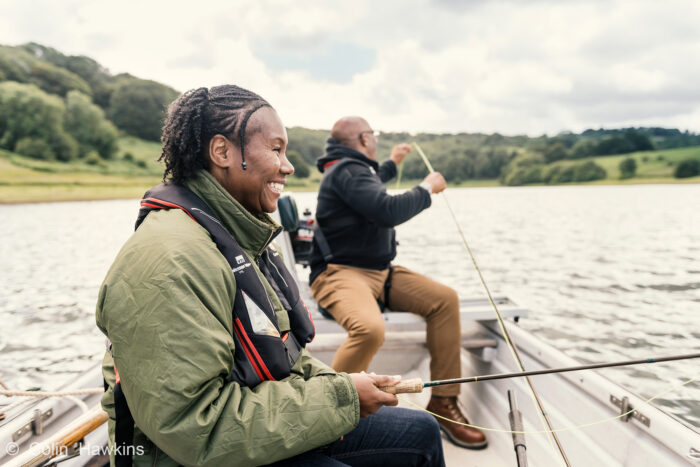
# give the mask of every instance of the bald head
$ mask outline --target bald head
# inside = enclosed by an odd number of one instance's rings
[[[373,134],[373,130],[364,118],[357,116],[347,116],[338,120],[333,126],[331,130],[331,137],[341,144],[356,150],[371,159],[376,159],[376,140]]]

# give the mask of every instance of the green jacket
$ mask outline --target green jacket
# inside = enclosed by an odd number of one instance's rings
[[[101,401],[109,416],[110,444],[114,443],[114,418],[113,387],[115,383],[114,362],[119,372],[122,388],[135,421],[134,445],[138,455],[134,456],[134,465],[195,465],[210,466],[231,465],[250,466],[271,463],[332,442],[353,429],[359,421],[359,398],[348,374],[338,374],[304,350],[290,376],[280,381],[266,381],[252,389],[228,380],[234,361],[232,315],[236,286],[230,267],[204,229],[181,210],[153,211],[122,248],[101,287],[97,307],[97,325],[112,342],[114,359],[106,352],[102,371],[109,387]],[[280,228],[268,215],[253,216],[230,196],[207,171],[202,171],[186,185],[212,209],[256,265],[256,261]],[[276,312],[281,331],[289,330],[289,319],[278,298],[258,268],[258,274],[265,285]]]

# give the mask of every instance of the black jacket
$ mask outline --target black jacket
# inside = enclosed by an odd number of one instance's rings
[[[350,148],[342,145],[330,137],[326,146],[326,154],[317,160],[317,167],[324,174],[319,188],[316,218],[323,235],[327,241],[333,257],[329,262],[379,270],[387,268],[396,255],[396,247],[394,227],[410,219],[431,205],[430,192],[418,186],[402,194],[393,196],[388,194],[383,183],[394,177],[397,171],[396,165],[390,160],[379,166],[377,162]],[[326,268],[327,264],[315,241],[310,263],[311,268],[310,283]]]

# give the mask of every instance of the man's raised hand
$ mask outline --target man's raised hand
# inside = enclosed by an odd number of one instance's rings
[[[402,143],[393,147],[390,158],[396,165],[400,164],[405,158],[408,153],[412,151],[412,149],[410,145],[406,143]]]
[[[433,172],[425,177],[424,181],[430,184],[432,193],[439,193],[443,191],[446,187],[446,182],[442,175],[438,172]]]

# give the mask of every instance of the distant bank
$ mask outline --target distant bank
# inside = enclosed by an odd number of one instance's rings
[[[15,203],[131,199],[139,199],[147,189],[161,182],[162,167],[156,160],[160,151],[160,144],[131,137],[121,137],[117,157],[110,161],[102,161],[92,164],[83,161],[69,162],[43,161],[27,158],[11,152],[0,150],[0,204]],[[568,168],[591,161],[604,169],[606,178],[583,183],[575,182],[565,184],[613,185],[648,184],[700,183],[700,176],[674,178],[674,169],[680,161],[690,159],[700,161],[700,147],[685,148],[639,152],[615,156],[594,157],[568,161],[558,161],[541,166],[540,173],[555,172],[565,173]],[[307,178],[289,177],[287,189],[291,191],[317,191],[321,175],[313,169]],[[488,187],[503,186],[504,179],[493,178],[489,179],[472,179],[457,183],[448,183],[452,187]],[[635,160],[634,176],[621,179],[620,164],[627,159]],[[420,181],[403,179],[398,188],[409,188]],[[533,183],[521,183],[520,185],[548,185],[533,178]],[[389,189],[397,188],[396,180],[392,180],[387,185]]]

